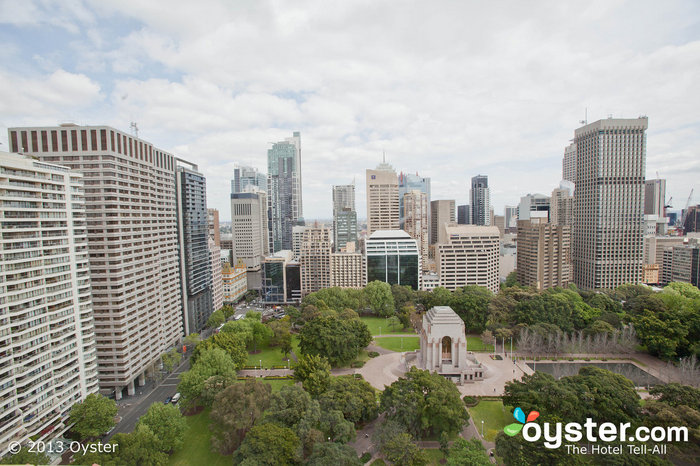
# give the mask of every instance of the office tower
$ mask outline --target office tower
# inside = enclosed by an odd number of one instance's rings
[[[331,230],[325,227],[316,225],[312,227],[307,227],[303,234],[299,263],[300,263],[302,297],[311,293],[330,286],[330,265],[331,243]]]
[[[348,243],[348,245],[339,252],[332,253],[330,257],[331,264],[330,287],[355,288],[363,288],[366,284],[365,280],[366,276],[364,257],[362,253],[355,251],[354,243]]]
[[[366,281],[368,283],[376,280],[385,282],[391,285],[396,284],[410,286],[415,290],[420,289],[421,271],[422,266],[420,252],[416,240],[412,238],[403,230],[380,230],[375,232],[367,239],[365,247]]]
[[[549,221],[550,206],[550,198],[542,194],[536,193],[534,194],[528,194],[525,196],[521,197],[520,203],[518,209],[518,220],[528,220],[531,218],[545,218],[545,221]]]
[[[443,241],[441,234],[445,230],[442,228],[445,223],[451,224],[455,223],[455,200],[435,200],[430,203],[431,212],[430,213],[431,228],[430,237],[430,245]]]
[[[663,251],[674,246],[683,244],[683,237],[671,236],[645,236],[643,244],[644,251],[643,254],[643,265],[657,265],[659,280],[663,275]]]
[[[246,192],[249,185],[257,188],[262,191],[267,192],[267,174],[259,172],[257,168],[246,166],[234,167],[234,178],[231,182],[231,193],[235,193]]]
[[[700,204],[695,206],[690,206],[684,214],[683,219],[683,223],[682,227],[685,234],[693,232],[700,232]]]
[[[411,174],[405,174],[402,172],[398,175],[399,219],[400,228],[404,230],[404,205],[403,203],[405,194],[411,191],[417,190],[426,194],[428,205],[431,200],[431,179],[428,177],[420,177],[417,172],[415,175]]]
[[[269,254],[268,244],[266,235],[268,231],[267,200],[266,194],[260,190],[255,192],[235,193],[231,194],[232,255],[235,263],[240,259],[244,262],[250,271],[259,270],[262,258]]]
[[[212,272],[212,292],[213,310],[215,311],[219,309],[223,306],[223,280],[222,273],[221,250],[215,243],[213,239],[209,236],[208,242],[210,257],[210,265]]]
[[[490,193],[488,185],[488,177],[484,175],[479,175],[472,178],[471,182],[470,199],[471,213],[472,219],[471,224],[481,226],[490,225],[490,213],[491,209],[490,198]]]
[[[335,251],[339,251],[345,247],[348,242],[357,242],[357,215],[355,209],[355,186],[354,185],[339,185],[333,186],[333,243]]]
[[[269,207],[270,251],[292,250],[292,227],[303,221],[302,195],[301,158],[300,132],[294,132],[293,136],[275,144],[268,151],[268,203]]]
[[[304,231],[306,231],[307,227],[302,225],[295,225],[292,230],[292,246],[293,258],[297,260],[301,254],[301,247],[303,240]]]
[[[233,266],[229,264],[224,265],[221,270],[223,297],[223,302],[227,304],[234,304],[243,298],[247,291],[247,267],[241,262]]]
[[[440,286],[453,290],[469,285],[476,285],[485,287],[493,292],[497,292],[499,288],[499,263],[500,233],[496,226],[450,225],[442,224],[444,241],[436,245],[436,256],[439,281]]]
[[[576,143],[574,142],[565,148],[565,151],[562,166],[562,179],[568,181],[572,183],[576,183],[576,167],[577,163],[576,158]]]
[[[670,264],[666,263],[666,279],[663,284],[671,282],[680,282],[689,283],[697,287],[700,287],[700,248],[696,241],[693,243],[673,246],[670,250]]]
[[[367,235],[370,236],[377,230],[396,230],[400,229],[399,212],[398,179],[396,173],[392,167],[384,161],[374,170],[366,169],[367,205]]]
[[[643,252],[644,175],[645,171],[646,140],[645,131],[649,123],[645,116],[637,119],[612,119],[600,120],[575,130],[576,154],[576,177],[574,197],[574,219],[572,257],[574,270],[573,280],[576,285],[585,289],[615,288],[624,283],[639,283],[641,279]]]
[[[561,181],[559,188],[555,188],[552,192],[550,203],[550,223],[558,225],[566,225],[573,226],[573,183],[566,181]]]
[[[567,225],[563,226],[547,222],[545,218],[533,218],[529,220],[519,220],[517,236],[517,265],[516,269],[518,281],[522,286],[532,286],[540,290],[555,287],[567,287],[571,280],[571,226]]]
[[[209,235],[214,241],[217,247],[221,247],[220,233],[219,222],[219,213],[217,209],[209,208],[207,209],[208,217],[208,225]]]
[[[413,238],[418,242],[423,266],[427,264],[428,257],[429,235],[429,230],[428,219],[429,215],[427,194],[417,190],[413,190],[406,193],[403,200],[404,210],[404,230]]]
[[[502,237],[505,233],[505,218],[504,216],[494,215],[493,218],[493,225],[497,227],[499,230]]]
[[[61,166],[39,162],[28,156],[0,152],[0,200],[2,220],[0,227],[0,377],[0,444],[2,454],[7,453],[9,442],[47,441],[64,433],[69,425],[68,416],[71,406],[98,390],[94,321],[90,282],[85,202],[82,176]]]
[[[463,225],[470,224],[471,220],[470,205],[466,204],[467,205],[461,205],[457,206],[457,223]]]
[[[130,396],[135,393],[135,382],[144,385],[146,371],[160,364],[162,354],[179,342],[183,333],[175,178],[175,158],[145,141],[106,126],[79,126],[71,124],[57,127],[9,128],[9,138],[13,152],[24,146],[43,162],[52,162],[67,166],[77,173],[82,173],[84,178],[87,226],[100,388],[106,394],[114,393],[117,399],[121,399],[123,387]]]
[[[505,206],[504,212],[505,220],[505,224],[506,232],[510,233],[517,232],[518,208],[517,206]]]
[[[294,261],[292,251],[286,250],[282,250],[264,258],[262,265],[262,297],[265,302],[270,303],[287,303],[300,301],[301,297],[301,287],[300,266],[298,262]]]
[[[192,333],[199,333],[205,326],[213,310],[212,274],[210,252],[208,248],[209,230],[208,215],[206,203],[206,181],[204,176],[197,171],[197,166],[176,158],[176,187],[178,214],[178,233],[180,248],[180,265],[184,327],[185,335]]]
[[[655,215],[661,218],[665,218],[665,203],[666,179],[652,179],[645,181],[644,212],[645,215]]]

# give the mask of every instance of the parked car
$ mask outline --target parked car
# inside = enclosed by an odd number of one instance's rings
[[[178,392],[173,396],[171,401],[173,404],[177,404],[180,398],[181,398],[181,394]]]
[[[172,396],[171,398],[170,396],[166,398],[164,402],[164,404],[169,404],[172,400]]]

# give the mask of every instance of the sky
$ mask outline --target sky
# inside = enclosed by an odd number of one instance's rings
[[[365,170],[376,167],[384,154],[395,170],[431,177],[432,199],[455,199],[458,205],[468,203],[471,176],[488,174],[494,213],[502,214],[505,205],[517,205],[521,196],[534,192],[549,194],[560,183],[563,152],[587,114],[588,122],[610,117],[648,116],[647,178],[667,178],[667,194],[676,209],[684,207],[691,189],[700,185],[700,2],[672,0],[536,1],[341,1],[135,0],[63,1],[0,0],[0,150],[7,150],[7,127],[68,123],[112,126],[126,132],[135,121],[141,138],[195,164],[207,178],[208,206],[219,209],[222,221],[230,220],[229,193],[234,164],[250,165],[266,171],[267,148],[297,131],[301,131],[304,217],[308,219],[332,217],[331,185],[355,182],[358,217],[366,217]],[[698,188],[692,201],[700,202]]]

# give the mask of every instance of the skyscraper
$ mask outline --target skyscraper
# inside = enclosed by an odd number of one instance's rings
[[[666,179],[653,179],[645,181],[645,192],[644,215],[655,215],[661,218],[665,217],[665,203]]]
[[[217,209],[210,208],[207,209],[208,217],[208,222],[209,236],[213,239],[215,244],[220,248],[220,236],[219,217],[219,213]]]
[[[263,191],[267,192],[267,175],[258,171],[258,169],[249,166],[234,167],[234,178],[231,182],[231,193],[236,193],[245,192],[248,186],[253,186]]]
[[[261,191],[254,192],[236,193],[231,194],[231,207],[232,247],[233,264],[237,264],[239,259],[243,261],[250,272],[259,271],[262,259],[269,254],[267,235],[268,230],[267,197],[265,193]]]
[[[647,117],[635,119],[611,119],[600,120],[577,129],[575,133],[576,155],[576,178],[574,196],[574,226],[572,256],[574,271],[573,280],[576,285],[585,289],[613,288],[626,283],[639,283],[641,279],[643,251],[644,205],[644,188]]]
[[[440,234],[444,232],[443,226],[445,223],[450,224],[455,223],[455,200],[435,200],[430,203],[431,214],[430,217],[431,226],[430,237],[430,244],[436,244],[442,239]]]
[[[182,300],[178,243],[175,158],[145,141],[106,126],[79,126],[70,124],[57,127],[9,128],[9,141],[14,152],[24,146],[43,162],[58,163],[84,175],[86,216],[100,386],[103,392],[121,399],[123,388],[130,395],[135,394],[135,384],[144,385],[146,371],[160,364],[162,354],[178,343],[183,333]]]
[[[355,209],[355,186],[354,185],[337,185],[332,187],[333,201],[333,243],[335,251],[340,251],[349,242],[357,242],[357,215]]]
[[[301,270],[301,281],[302,297],[311,293],[330,286],[330,276],[331,234],[330,230],[323,226],[309,226],[304,230],[301,248],[301,252],[299,261]]]
[[[68,416],[71,406],[98,390],[95,333],[90,281],[85,201],[82,176],[62,166],[40,162],[28,156],[0,152],[0,204],[3,218],[0,227],[0,377],[0,450],[5,454],[11,441],[23,443],[30,439],[47,441],[64,433],[69,425]]]
[[[550,205],[550,198],[543,194],[536,193],[534,194],[528,194],[522,197],[518,209],[518,220],[528,220],[533,217],[549,219]]]
[[[428,220],[429,214],[427,194],[418,190],[411,190],[404,195],[403,206],[404,204],[404,225],[403,230],[407,232],[412,238],[416,239],[420,250],[423,267],[428,263],[429,230]]]
[[[479,175],[471,178],[470,202],[472,219],[471,224],[481,226],[490,225],[490,213],[491,209],[490,198],[490,193],[488,185],[488,177],[484,175]]]
[[[400,225],[399,214],[398,178],[393,168],[384,161],[374,170],[366,169],[367,205],[367,233],[370,237],[376,230],[398,230]]]
[[[559,187],[553,190],[550,202],[550,223],[558,225],[564,225],[573,226],[573,188],[574,184],[563,179]]]
[[[413,190],[418,190],[426,194],[428,205],[430,204],[431,198],[431,179],[428,177],[421,177],[416,173],[415,175],[411,174],[405,174],[401,172],[398,177],[399,199],[399,216],[400,228],[404,229],[404,207],[403,203],[405,194]]]
[[[182,293],[184,326],[185,335],[201,332],[213,310],[212,278],[211,259],[208,247],[209,229],[206,199],[206,181],[203,175],[197,171],[198,167],[176,158],[176,185],[178,216],[178,233],[180,248],[180,266]]]
[[[435,254],[440,286],[453,290],[469,285],[476,285],[485,287],[494,292],[498,292],[499,282],[499,263],[500,231],[494,226],[456,225],[443,224],[441,236],[445,239],[437,244]]]
[[[223,306],[223,278],[222,274],[221,251],[212,238],[208,237],[208,242],[210,257],[210,264],[212,271],[212,292],[213,310],[215,311],[219,309]]]
[[[576,158],[576,143],[574,142],[566,147],[562,164],[562,179],[568,181],[572,183],[576,183],[576,167],[577,163]]]
[[[471,224],[471,218],[470,205],[466,204],[467,205],[461,205],[457,206],[457,223],[464,225]]]
[[[268,194],[270,241],[270,251],[292,250],[292,227],[303,220],[302,197],[301,152],[300,132],[294,132],[293,136],[275,144],[268,151]]]
[[[570,254],[571,240],[571,226],[548,223],[545,218],[533,218],[529,220],[519,220],[517,234],[517,265],[516,269],[518,281],[522,286],[533,286],[539,290],[555,287],[566,287],[571,281],[571,258]]]

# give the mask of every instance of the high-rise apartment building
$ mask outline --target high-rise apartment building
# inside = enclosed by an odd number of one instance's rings
[[[84,177],[86,215],[100,387],[103,392],[121,399],[123,387],[130,396],[135,393],[135,384],[145,384],[145,372],[159,363],[161,355],[179,342],[183,334],[182,300],[178,241],[175,158],[145,141],[106,126],[79,126],[70,124],[56,127],[8,128],[11,149],[16,152],[23,147],[40,161],[63,164]]]
[[[221,247],[220,233],[219,220],[219,213],[217,209],[209,208],[207,209],[208,219],[208,225],[209,235],[214,241],[217,247]]]
[[[354,243],[349,243],[342,251],[338,252],[332,253],[330,257],[331,264],[330,287],[355,288],[363,288],[366,284],[366,274],[363,254],[355,251]]]
[[[301,254],[301,248],[304,236],[304,232],[307,228],[307,226],[301,225],[295,225],[292,230],[292,245],[293,259],[298,260]]]
[[[488,185],[488,177],[484,175],[479,175],[471,178],[470,202],[472,219],[471,224],[481,226],[490,225],[491,206],[490,199],[490,193]]]
[[[517,265],[516,270],[519,283],[524,286],[532,286],[540,290],[555,287],[567,287],[571,280],[571,226],[549,223],[543,218],[533,218],[529,220],[519,220],[517,238]]]
[[[639,283],[641,279],[643,252],[644,198],[647,117],[635,119],[605,119],[583,126],[575,131],[576,155],[576,178],[574,196],[574,220],[572,258],[574,270],[573,280],[576,285],[585,289],[613,288],[626,283]]]
[[[90,279],[84,191],[82,176],[61,166],[37,161],[28,156],[0,152],[0,317],[0,452],[7,453],[10,442],[43,441],[62,435],[68,427],[68,418],[71,406],[98,390],[96,345]]]
[[[419,246],[423,265],[426,266],[428,259],[429,235],[429,226],[428,221],[429,215],[427,194],[417,190],[413,190],[406,193],[403,200],[404,210],[404,225],[403,230],[416,240]]]
[[[444,238],[440,234],[444,232],[443,225],[455,223],[455,200],[435,200],[430,202],[430,220],[431,224],[430,237],[430,245],[440,242],[444,242]]]
[[[259,190],[267,192],[267,174],[259,172],[257,168],[246,166],[234,167],[234,178],[231,182],[231,193],[239,193],[248,191],[248,186],[256,187]]]
[[[545,218],[548,222],[550,211],[550,204],[551,202],[549,197],[543,194],[536,193],[534,194],[528,194],[525,196],[521,197],[520,203],[518,209],[518,220],[528,220],[531,218]]]
[[[301,158],[300,132],[294,132],[293,136],[275,144],[268,151],[268,203],[269,207],[270,251],[292,250],[292,227],[303,222],[302,193]]]
[[[549,217],[550,215],[550,223],[558,225],[573,225],[573,183],[562,181],[559,187],[553,190],[551,196]]]
[[[221,250],[215,243],[213,239],[209,236],[208,242],[210,257],[210,264],[212,272],[212,292],[213,310],[215,311],[219,309],[223,306],[223,280],[222,273]]]
[[[493,226],[459,225],[452,225],[442,224],[444,241],[437,244],[435,253],[440,286],[453,290],[469,285],[476,285],[485,287],[496,293],[499,287],[500,233],[497,227]]]
[[[466,204],[467,205],[461,205],[457,206],[457,223],[462,225],[466,225],[471,223],[470,205]]]
[[[399,217],[400,228],[404,230],[404,198],[405,194],[414,190],[417,190],[426,194],[428,205],[431,200],[431,179],[428,177],[422,177],[417,174],[405,174],[402,172],[398,175]]]
[[[385,282],[391,285],[396,284],[409,286],[416,291],[421,288],[421,272],[422,266],[420,252],[416,240],[412,238],[403,230],[380,230],[374,232],[367,240],[365,246],[366,282],[368,283],[376,280]]]
[[[672,246],[671,250],[670,259],[670,265],[666,264],[667,269],[666,276],[668,277],[664,284],[671,282],[680,282],[689,283],[697,287],[700,287],[700,246],[696,243]]]
[[[213,310],[213,300],[211,258],[208,246],[209,232],[208,215],[206,203],[206,181],[204,176],[197,171],[197,166],[176,158],[176,186],[178,213],[178,232],[180,248],[180,264],[184,327],[185,335],[192,333],[199,333],[205,326]]]
[[[232,257],[235,265],[239,259],[243,261],[250,271],[259,271],[262,259],[269,254],[267,235],[268,230],[267,197],[263,191],[252,191],[254,192],[236,193],[231,194]]]
[[[330,229],[323,226],[316,226],[310,227],[308,225],[303,234],[300,257],[301,281],[302,297],[308,294],[330,286],[330,277],[331,233]]]
[[[562,164],[562,179],[568,181],[572,183],[576,183],[576,167],[577,163],[576,158],[576,143],[574,142],[565,148],[564,156]]]
[[[354,185],[339,185],[333,186],[333,243],[335,251],[339,251],[345,247],[348,242],[357,242],[357,215],[355,209],[355,186]]]
[[[645,181],[644,212],[645,215],[655,215],[661,218],[665,218],[665,203],[666,179],[652,179]]]
[[[385,162],[381,162],[375,170],[366,169],[367,205],[367,235],[370,236],[377,230],[398,230],[400,226],[399,215],[398,178],[393,168]]]

